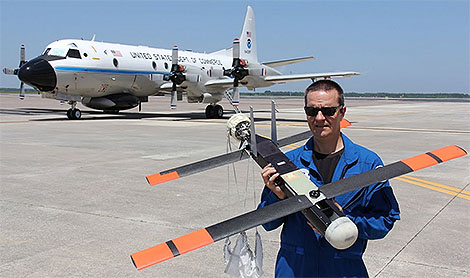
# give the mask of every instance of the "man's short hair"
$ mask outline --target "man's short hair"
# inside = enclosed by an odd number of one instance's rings
[[[314,82],[306,88],[304,98],[305,106],[307,106],[307,96],[309,92],[320,91],[320,90],[329,91],[334,89],[338,92],[339,100],[338,98],[339,105],[344,106],[344,94],[343,90],[339,84],[331,80],[326,79],[324,80],[319,80]]]

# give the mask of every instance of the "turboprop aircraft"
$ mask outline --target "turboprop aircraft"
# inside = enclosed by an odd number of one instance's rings
[[[168,181],[179,177],[181,173],[188,175],[234,162],[250,157],[261,167],[271,163],[280,175],[276,181],[286,195],[286,199],[264,207],[218,223],[132,254],[131,259],[135,267],[140,270],[210,244],[238,233],[297,212],[302,212],[306,218],[325,238],[334,248],[342,250],[348,248],[353,245],[357,238],[358,232],[356,225],[335,205],[332,199],[337,196],[350,192],[361,193],[358,189],[460,157],[464,156],[468,153],[458,146],[452,145],[412,157],[350,177],[343,179],[318,187],[282,153],[279,147],[305,138],[305,132],[282,139],[278,141],[276,133],[275,112],[273,103],[272,109],[271,140],[255,133],[252,109],[249,120],[244,114],[239,113],[232,116],[228,122],[228,129],[231,136],[242,142],[240,150],[197,162],[147,177],[149,184]]]
[[[179,51],[176,45],[172,50],[101,42],[94,41],[94,36],[90,41],[69,39],[56,41],[49,44],[41,55],[29,61],[25,61],[25,47],[21,47],[19,68],[15,69],[3,68],[4,73],[17,75],[20,80],[20,98],[24,98],[24,82],[41,93],[43,97],[67,102],[72,106],[67,112],[68,119],[80,119],[81,111],[76,107],[79,102],[88,107],[107,112],[116,112],[140,106],[142,102],[148,102],[148,96],[167,94],[171,94],[170,108],[176,108],[177,100],[182,100],[182,95],[185,91],[189,103],[208,103],[205,112],[207,118],[220,118],[223,114],[223,108],[218,103],[225,94],[235,109],[239,113],[239,85],[251,89],[267,87],[275,84],[303,80],[344,77],[359,75],[355,72],[312,73],[283,75],[276,67],[314,59],[313,56],[260,63],[257,58],[257,47],[254,14],[252,8],[248,6],[240,38],[234,40],[232,48],[206,54],[189,51]],[[231,90],[231,95],[227,92]]]

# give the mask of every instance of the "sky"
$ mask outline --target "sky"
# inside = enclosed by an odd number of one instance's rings
[[[314,55],[315,60],[277,68],[284,74],[341,71],[358,71],[361,76],[337,80],[347,92],[427,92],[470,93],[470,18],[470,0],[426,1],[220,1],[106,1],[102,0],[86,1],[41,1],[0,0],[0,67],[16,68],[19,63],[19,50],[21,43],[26,46],[27,61],[42,53],[48,43],[61,39],[91,39],[95,33],[97,41],[165,48],[170,48],[176,44],[181,49],[189,49],[200,52],[209,52],[231,47],[232,40],[240,35],[247,5],[252,6],[255,16],[258,52],[258,60],[264,62]],[[265,88],[274,91],[303,91],[311,82],[301,81]],[[0,87],[20,87],[17,77],[0,73]]]

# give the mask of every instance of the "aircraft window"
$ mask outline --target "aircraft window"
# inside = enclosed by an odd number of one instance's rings
[[[44,51],[43,55],[48,55],[48,54],[51,49],[52,48],[48,48]]]
[[[53,48],[49,51],[48,55],[52,56],[56,56],[65,57],[67,53],[67,49],[59,48]]]
[[[76,58],[81,59],[81,56],[79,50],[75,49],[69,49],[67,55],[67,57]]]
[[[157,70],[157,65],[155,61],[153,61],[152,64],[153,69],[156,70]]]
[[[85,58],[86,57],[89,55],[86,53],[83,54]]]
[[[117,69],[118,65],[118,61],[115,57],[113,60],[114,67],[115,66]]]
[[[168,69],[168,63],[165,62],[164,65],[165,69]]]

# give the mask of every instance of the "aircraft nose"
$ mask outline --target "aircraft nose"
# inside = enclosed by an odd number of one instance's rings
[[[38,89],[41,91],[52,91],[56,88],[57,78],[55,72],[53,68],[48,61],[42,58],[38,57],[23,65],[19,70],[18,74],[18,78],[25,83]]]

